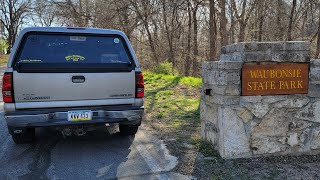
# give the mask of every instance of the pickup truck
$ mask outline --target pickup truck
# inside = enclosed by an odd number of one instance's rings
[[[131,44],[125,34],[121,31],[95,28],[40,27],[33,27],[22,30],[13,47],[2,82],[2,92],[4,104],[4,112],[9,132],[16,144],[27,143],[35,140],[35,129],[39,127],[54,127],[61,131],[63,135],[84,135],[90,127],[98,125],[118,124],[121,135],[134,135],[141,123],[144,110],[143,102],[144,92],[144,80],[137,58]]]

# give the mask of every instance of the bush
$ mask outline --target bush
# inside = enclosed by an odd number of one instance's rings
[[[173,68],[173,66],[171,62],[166,61],[161,63],[153,69],[154,72],[158,74],[173,75],[178,75],[178,71],[177,70]]]

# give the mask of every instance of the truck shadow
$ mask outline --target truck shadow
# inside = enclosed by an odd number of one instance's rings
[[[26,152],[31,152],[31,161],[27,167],[30,172],[17,177],[20,179],[49,179],[56,177],[66,179],[90,179],[94,178],[113,179],[117,177],[117,169],[120,164],[127,161],[127,157],[131,151],[130,148],[133,140],[127,137],[123,137],[118,134],[113,132],[111,133],[104,127],[98,127],[95,131],[91,131],[83,136],[72,136],[65,138],[62,137],[61,133],[52,129],[42,128],[37,131],[37,141],[26,150]]]

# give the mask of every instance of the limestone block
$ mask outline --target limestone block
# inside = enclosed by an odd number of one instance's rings
[[[242,62],[243,60],[243,55],[241,53],[237,52],[233,53],[227,54],[221,54],[220,57],[220,61],[222,62],[229,61],[238,62]]]
[[[224,99],[224,105],[238,105],[240,101],[240,97],[238,96],[225,96]]]
[[[309,50],[310,48],[310,43],[306,41],[287,41],[285,42],[281,42],[273,43],[273,50],[277,50],[290,51],[302,51]]]
[[[294,116],[299,119],[304,120],[315,122],[320,122],[320,101],[317,101],[313,103],[309,103],[307,106],[300,110],[296,112]]]
[[[216,144],[218,140],[217,137],[218,139],[218,133],[217,135],[218,130],[216,126],[212,123],[207,121],[201,121],[201,137],[208,141],[214,145]]]
[[[299,120],[297,121],[298,120],[294,121],[293,121],[289,123],[289,127],[288,125],[290,131],[296,131],[294,132],[300,131],[304,129],[308,128],[312,126],[312,122]]]
[[[208,69],[209,70],[214,69],[218,69],[218,62],[216,61],[205,61],[203,62],[202,63],[202,69]]]
[[[206,83],[216,85],[227,85],[226,77],[227,77],[228,72],[224,71],[212,70],[213,71],[209,71],[206,78],[207,78],[207,79]]]
[[[221,111],[219,111],[220,120],[219,122],[220,132],[219,147],[219,151],[222,157],[227,158],[246,157],[250,157],[249,139],[246,135],[244,126],[242,121],[237,115],[235,111],[234,111],[230,108],[221,108]]]
[[[242,64],[244,63],[240,62],[225,61],[223,62],[219,61],[218,64],[218,68],[221,70],[239,70],[242,68]]]
[[[209,102],[213,104],[222,105],[232,105],[239,104],[240,98],[239,96],[228,96],[216,94],[211,95],[213,96],[205,96],[205,101]]]
[[[244,53],[243,57],[245,62],[262,62],[271,61],[272,59],[272,55],[271,51],[269,52],[265,52],[260,51],[256,52],[244,52]]]
[[[252,134],[254,138],[260,138],[266,136],[270,137],[275,136],[285,136],[287,135],[289,122],[287,119],[287,112],[283,110],[279,109],[272,109],[262,120],[257,126],[253,127]]]
[[[310,68],[309,77],[309,82],[312,84],[320,84],[320,67],[312,67],[314,68]]]
[[[294,96],[287,96],[290,97],[286,100],[278,102],[274,105],[274,107],[281,108],[300,108],[304,106],[309,103],[310,100],[309,99],[307,96],[302,97]]]
[[[242,104],[251,103],[258,103],[262,102],[263,96],[241,96],[240,100]]]
[[[253,154],[256,155],[266,154],[270,154],[278,152],[284,151],[286,147],[282,144],[278,142],[277,141],[267,137],[264,137],[260,138],[253,138],[251,145],[251,147],[253,150]]]
[[[282,145],[285,143],[288,130],[288,123],[286,116],[286,112],[282,110],[278,109],[272,109],[269,114],[266,115],[259,124],[253,127],[251,133],[251,145],[254,154],[268,154],[283,151],[286,149],[286,145]],[[278,137],[277,140],[273,138]]]
[[[236,96],[240,95],[240,86],[238,85],[228,85],[227,87],[226,85],[225,94],[227,95]]]
[[[246,107],[255,117],[259,118],[263,118],[269,111],[269,106],[268,104],[256,103],[252,104],[254,103],[247,103],[243,105],[245,106],[243,107]]]
[[[271,51],[273,48],[273,44],[275,43],[267,42],[262,42],[264,43],[258,42],[247,42],[249,43],[244,43],[244,51],[248,52],[249,51],[262,51],[266,52],[267,51]]]
[[[240,84],[241,74],[241,72],[239,71],[235,72],[230,72],[226,73],[225,77],[224,75],[224,80],[222,77],[221,80],[223,80],[229,84],[231,83],[234,84]]]
[[[288,95],[278,95],[276,96],[263,96],[262,102],[266,104],[272,104],[277,102],[286,100],[288,99]]]
[[[247,123],[253,119],[253,117],[252,113],[245,108],[237,108],[233,109],[235,110],[237,114],[243,121],[243,122]]]
[[[213,93],[210,95],[214,94],[225,95],[226,90],[227,86],[223,85],[217,85],[207,84],[203,84],[203,90],[204,88],[203,93],[205,90],[206,89],[211,89],[211,93]]]
[[[278,62],[308,62],[310,61],[309,56],[309,51],[298,51],[300,52],[294,51],[291,52],[287,51],[277,51],[273,53],[272,52],[272,57],[271,61]]]
[[[319,149],[320,147],[320,127],[318,127],[314,129],[312,133],[311,149]]]
[[[310,59],[310,66],[311,68],[315,67],[320,66],[320,59]]]
[[[320,96],[320,84],[309,84],[308,95],[310,97],[315,97],[319,98]]]
[[[208,104],[203,101],[201,101],[200,108],[200,119],[203,121],[207,121],[211,122],[215,124],[217,124],[218,118],[218,106],[213,104]]]

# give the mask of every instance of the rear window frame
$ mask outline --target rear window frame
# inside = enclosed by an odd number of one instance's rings
[[[41,73],[45,72],[56,73],[71,73],[76,72],[74,73],[83,72],[93,72],[97,71],[97,73],[104,72],[125,72],[125,71],[129,72],[135,69],[136,65],[134,58],[128,46],[128,44],[124,38],[124,37],[119,34],[111,34],[89,33],[85,33],[81,32],[77,33],[73,32],[55,32],[35,31],[31,31],[24,34],[19,44],[11,65],[15,71],[26,73],[34,73],[38,72]],[[95,69],[93,68],[83,68],[79,69],[73,68],[68,69],[64,68],[58,69],[45,68],[37,70],[37,67],[30,68],[25,69],[25,70],[20,68],[17,66],[18,62],[18,57],[21,56],[22,51],[26,43],[27,37],[30,35],[54,35],[77,36],[82,36],[105,37],[112,37],[121,39],[123,43],[124,48],[129,58],[129,60],[131,64],[126,64],[118,63],[118,65],[114,63],[109,63],[111,64],[105,63],[105,64],[111,66],[104,69],[102,68]],[[32,63],[32,65],[37,66],[37,64],[41,67],[42,63]],[[123,69],[125,65],[129,65],[128,66],[127,70]],[[111,70],[113,69],[111,68],[121,68],[119,69]],[[102,64],[104,63],[94,63],[95,65],[98,64]],[[27,65],[27,67],[31,67],[30,65]],[[51,63],[54,64],[60,64],[58,63]],[[28,64],[30,63],[26,63],[24,64]]]

